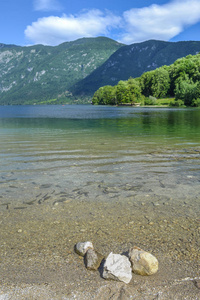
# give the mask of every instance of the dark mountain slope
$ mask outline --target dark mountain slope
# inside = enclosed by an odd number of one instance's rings
[[[126,80],[132,77],[138,77],[145,72],[152,70],[164,65],[169,65],[173,63],[176,59],[186,56],[189,54],[196,55],[200,50],[200,41],[173,42],[169,42],[150,40],[142,43],[133,44],[128,46],[124,46],[119,49],[103,64],[84,79],[76,84],[73,88],[73,93],[78,95],[83,94],[87,95],[91,95],[100,87],[106,85],[113,85],[117,84],[121,80]]]

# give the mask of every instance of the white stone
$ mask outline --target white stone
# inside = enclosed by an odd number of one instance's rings
[[[111,252],[106,259],[105,264],[104,262],[103,277],[106,279],[110,279],[122,281],[126,283],[128,283],[131,281],[132,277],[132,275],[131,264],[129,260],[126,256],[118,254],[114,254]]]
[[[129,256],[132,266],[132,271],[137,274],[142,275],[150,275],[155,274],[158,270],[158,262],[157,258],[148,252],[145,251],[137,247],[134,247],[129,250]]]
[[[75,248],[75,252],[81,256],[84,256],[86,253],[88,249],[94,249],[92,242],[88,241],[86,242],[80,242],[76,244]]]

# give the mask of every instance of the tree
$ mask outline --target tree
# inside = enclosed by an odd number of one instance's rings
[[[164,66],[152,71],[146,72],[139,78],[134,79],[132,78],[126,81],[121,81],[115,86],[106,86],[101,88],[94,94],[93,101],[94,104],[112,104],[134,103],[141,102],[152,103],[152,98],[144,99],[145,96],[159,98],[169,95],[173,97],[175,96],[176,104],[183,104],[189,106],[200,106],[200,54],[198,54],[193,56],[192,55],[179,59],[173,64],[170,66]]]
[[[153,72],[152,85],[151,89],[152,93],[152,97],[153,96],[157,98],[162,98],[166,96],[167,96],[170,86],[170,79],[168,70],[164,67],[162,67],[157,69]]]
[[[166,65],[155,70],[144,73],[140,78],[140,82],[142,94],[147,97],[152,96],[157,98],[164,97],[168,94],[170,86],[170,79],[169,75],[168,68]]]
[[[139,80],[142,94],[147,97],[151,95],[152,95],[152,87],[153,75],[153,71],[149,71],[149,72],[144,73],[140,78]]]
[[[126,102],[127,90],[127,82],[125,81],[119,81],[119,82],[116,87],[116,95],[117,103],[119,104],[124,103]]]
[[[139,82],[132,78],[130,78],[127,83],[128,84],[127,86],[129,98],[129,102],[133,103],[137,103],[141,101],[142,96],[141,92],[141,88],[139,84]]]
[[[200,54],[194,55],[196,56],[189,55],[183,58],[181,58],[177,60],[169,67],[169,71],[170,81],[171,82],[170,87],[170,91],[171,95],[174,95],[178,85],[180,84],[180,81],[185,81],[189,83],[191,79],[193,83],[194,83],[200,80]]]
[[[194,83],[193,81],[188,79],[189,80],[178,80],[180,81],[176,84],[175,95],[175,99],[178,100],[183,100],[185,105],[188,106],[193,106],[195,100],[199,98],[200,96],[200,83],[198,82]]]
[[[92,99],[92,103],[94,104],[105,105],[114,105],[118,102],[116,102],[116,98],[115,87],[110,86],[108,85],[109,86],[100,87],[95,93]]]

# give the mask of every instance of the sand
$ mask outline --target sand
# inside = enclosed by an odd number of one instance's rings
[[[15,208],[4,205],[0,213],[0,300],[47,299],[137,299],[141,300],[162,299],[200,299],[200,290],[197,283],[200,279],[199,266],[199,243],[200,221],[198,217],[199,198],[191,201],[174,201],[167,198],[135,197],[129,197],[125,199],[115,198],[113,193],[108,202],[104,197],[100,197],[94,201],[88,200],[86,195],[82,195],[76,200],[65,197],[59,198],[63,201],[57,201],[52,197],[36,203]],[[133,246],[138,246],[156,256],[159,262],[159,270],[154,276],[141,276],[133,274],[133,278],[129,284],[113,281],[107,281],[102,278],[101,270],[94,272],[86,269],[83,258],[78,256],[74,251],[74,247],[77,242],[91,240],[97,251],[107,256],[111,251],[115,253],[126,254],[129,248]],[[195,205],[197,209],[195,214]]]

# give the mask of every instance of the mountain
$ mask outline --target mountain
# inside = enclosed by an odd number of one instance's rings
[[[121,80],[127,80],[131,77],[135,78],[141,76],[145,72],[152,70],[164,65],[170,65],[179,58],[184,57],[190,54],[194,55],[200,52],[200,41],[168,42],[153,40],[143,42],[121,47],[104,63],[85,78],[73,87],[72,92],[77,95],[85,94],[86,95],[92,95],[99,87],[107,85],[116,85]]]
[[[132,77],[138,77],[145,72],[164,65],[169,65],[179,58],[186,56],[190,54],[195,55],[200,51],[200,42],[196,41],[178,42],[168,42],[152,40],[126,46],[108,38],[102,37],[96,38],[84,38],[71,42],[67,42],[54,47],[39,45],[24,47],[13,45],[0,44],[0,105],[11,104],[56,103],[77,102],[81,101],[85,103],[91,101],[91,97],[98,88],[105,85],[115,85],[121,80],[126,80]]]
[[[16,104],[39,103],[51,99],[71,97],[70,88],[91,73],[109,58],[108,57],[123,45],[111,39],[103,37],[97,38],[84,38],[71,42],[67,42],[55,47],[49,46],[38,45],[26,47],[11,45],[0,44],[0,104]]]
[[[13,44],[6,44],[0,43],[0,49],[3,48],[8,48],[15,47],[19,47]]]

